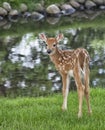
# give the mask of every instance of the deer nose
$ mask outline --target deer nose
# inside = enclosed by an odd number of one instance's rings
[[[49,54],[53,51],[49,49],[47,51],[48,55]]]

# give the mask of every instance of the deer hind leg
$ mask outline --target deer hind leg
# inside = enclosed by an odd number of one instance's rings
[[[69,91],[69,75],[64,74],[63,76],[62,74],[62,79],[63,87],[62,87],[63,101],[62,110],[67,110],[67,99]]]
[[[90,94],[89,90],[90,92],[89,88],[90,90],[89,83],[89,72],[90,74],[89,68],[86,68],[85,71],[84,79],[85,83],[85,92],[84,90],[86,99],[88,109],[88,113],[91,114],[92,112],[90,105],[90,99],[89,98]]]
[[[84,93],[84,85],[82,83],[81,75],[79,69],[79,67],[76,67],[74,71],[74,76],[75,82],[77,86],[78,96],[79,101],[79,105],[78,118],[82,117],[82,106]]]

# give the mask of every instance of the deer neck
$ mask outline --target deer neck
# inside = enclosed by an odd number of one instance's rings
[[[61,53],[63,52],[57,48],[56,49],[56,50],[54,54],[52,55],[50,55],[51,61],[55,64],[56,64],[60,61],[58,59],[62,57]]]

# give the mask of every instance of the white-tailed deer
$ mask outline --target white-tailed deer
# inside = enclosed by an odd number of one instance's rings
[[[57,46],[58,43],[64,38],[63,35],[64,34],[59,34],[57,37],[53,38],[47,38],[45,34],[43,34],[43,33],[39,35],[39,38],[46,43],[46,45],[47,53],[48,53],[50,57],[52,62],[54,63],[56,68],[59,72],[62,77],[62,81],[63,85],[62,89],[63,97],[63,102],[62,109],[65,110],[67,109],[67,99],[69,90],[70,78],[72,76],[74,77],[77,88],[79,101],[79,106],[78,117],[81,117],[82,115],[82,105],[84,93],[86,98],[88,109],[89,114],[91,114],[92,110],[91,112],[89,97],[89,72],[90,74],[89,67],[89,63],[90,57],[88,53],[85,49],[81,48],[78,48],[74,50],[60,50]]]

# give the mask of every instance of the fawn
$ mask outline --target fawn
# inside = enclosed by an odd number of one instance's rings
[[[88,109],[88,113],[91,114],[92,112],[90,105],[89,96],[89,72],[90,74],[89,67],[89,63],[90,57],[86,49],[82,48],[78,48],[74,50],[60,50],[57,46],[58,43],[64,38],[63,34],[58,34],[58,36],[54,38],[53,37],[49,38],[43,33],[41,34],[39,34],[39,38],[46,43],[46,47],[48,55],[50,56],[52,62],[54,63],[56,68],[59,72],[62,78],[63,88],[62,86],[63,101],[62,110],[66,110],[67,108],[67,99],[69,90],[70,78],[70,77],[74,77],[77,88],[78,95],[79,101],[79,106],[78,117],[79,119],[82,115],[82,108],[83,96],[85,95],[87,103]]]

